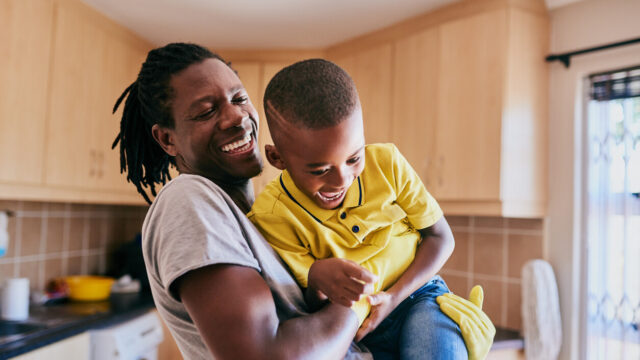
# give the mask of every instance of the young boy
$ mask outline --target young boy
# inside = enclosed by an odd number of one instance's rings
[[[265,147],[268,161],[282,172],[257,198],[248,216],[287,264],[301,286],[305,288],[308,304],[316,304],[328,300],[352,307],[362,324],[357,336],[372,352],[375,358],[432,359],[467,359],[467,349],[456,323],[440,311],[435,297],[448,292],[445,282],[437,274],[454,249],[453,235],[436,201],[427,191],[417,175],[393,144],[365,145],[361,108],[354,83],[346,72],[333,63],[319,59],[311,59],[288,66],[276,74],[267,87],[264,98],[266,116],[274,144]]]

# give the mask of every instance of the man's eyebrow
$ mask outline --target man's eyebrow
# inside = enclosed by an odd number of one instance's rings
[[[312,168],[316,168],[321,167],[326,165],[328,163],[310,163],[305,165],[307,166],[305,167]],[[350,158],[357,155],[359,152],[363,150],[364,146],[364,145],[357,150],[351,155],[349,156]]]

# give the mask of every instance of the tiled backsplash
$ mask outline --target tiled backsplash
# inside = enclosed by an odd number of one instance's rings
[[[0,210],[10,210],[15,214],[9,218],[8,230],[10,239],[7,254],[0,258],[0,283],[10,277],[29,277],[31,289],[42,289],[49,280],[58,276],[81,274],[104,274],[107,269],[107,259],[111,252],[123,243],[132,240],[140,230],[147,208],[142,206],[124,206],[16,201],[0,201]]]
[[[11,210],[15,215],[9,219],[9,231],[10,241],[7,254],[0,258],[0,282],[9,277],[29,277],[32,289],[42,289],[49,280],[59,276],[79,274],[103,274],[107,269],[108,255],[122,243],[132,240],[140,230],[147,208],[142,206],[122,206],[12,201],[0,201],[0,210]],[[482,285],[485,291],[484,309],[496,325],[514,329],[521,329],[521,268],[527,260],[543,257],[543,233],[544,221],[540,219],[521,219],[489,217],[448,216],[448,220],[453,230],[457,246],[441,273],[452,291],[464,297],[475,283]]]
[[[521,307],[521,268],[529,260],[544,257],[544,219],[523,219],[492,217],[449,216],[447,219],[452,228],[456,241],[456,248],[441,273],[451,290],[455,293],[466,298],[471,287],[476,284],[482,285],[485,293],[484,309],[493,321],[495,325],[518,330],[522,330]]]

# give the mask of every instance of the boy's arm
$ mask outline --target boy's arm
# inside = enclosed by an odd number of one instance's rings
[[[435,224],[419,231],[422,239],[417,249],[415,258],[412,263],[396,282],[386,291],[368,296],[372,307],[371,313],[362,325],[356,336],[357,342],[376,327],[398,304],[422,286],[438,272],[452,253],[455,245],[452,232],[445,218],[441,217]]]
[[[213,265],[186,273],[178,282],[178,293],[206,345],[215,359],[236,359],[240,358],[257,359],[335,359],[344,357],[352,340],[358,324],[356,316],[350,309],[337,305],[329,304],[316,313],[280,322],[276,314],[276,309],[270,289],[255,269],[234,265]]]

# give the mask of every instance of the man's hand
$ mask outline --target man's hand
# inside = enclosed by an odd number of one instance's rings
[[[372,295],[368,295],[368,300],[371,305],[370,315],[365,319],[357,333],[355,339],[356,343],[364,338],[367,334],[376,329],[379,324],[394,310],[397,305],[392,296],[393,295],[383,291]]]
[[[320,292],[326,296],[331,301],[338,304],[349,307],[363,295],[371,294],[374,289],[374,284],[378,279],[378,277],[359,265],[352,261],[338,258],[330,258],[315,261],[309,270],[308,281],[309,289]]]
[[[447,293],[438,297],[437,301],[442,311],[459,325],[467,348],[470,360],[480,360],[485,359],[492,345],[496,330],[488,316],[482,311],[483,297],[484,297],[482,287],[476,285],[471,291],[469,297],[469,301],[451,293]]]

